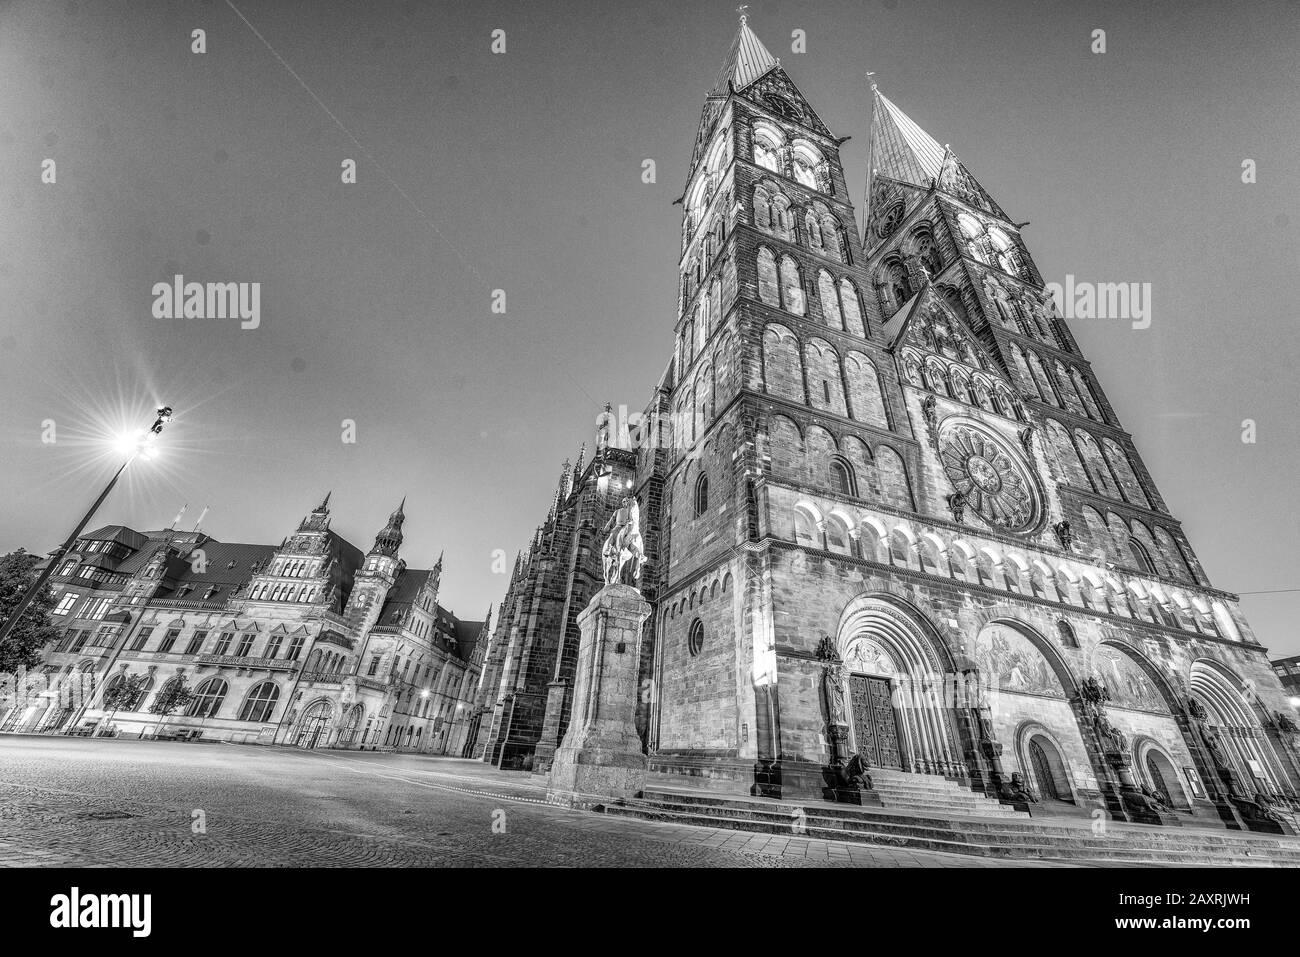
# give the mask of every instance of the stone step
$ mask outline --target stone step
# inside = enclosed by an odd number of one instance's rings
[[[690,813],[702,816],[777,825],[779,831],[792,832],[794,822],[841,833],[841,839],[852,833],[886,834],[937,840],[965,840],[969,843],[1013,846],[1028,843],[1046,847],[1083,848],[1091,850],[1110,848],[1135,851],[1156,850],[1174,852],[1196,852],[1231,861],[1240,856],[1258,855],[1261,849],[1249,845],[1235,846],[1205,845],[1193,834],[1172,831],[1166,839],[1152,833],[1110,838],[1094,836],[1090,831],[1075,829],[1069,834],[1047,833],[1032,826],[1005,826],[999,829],[973,832],[954,822],[946,826],[920,825],[864,815],[859,819],[822,817],[816,808],[806,809],[802,819],[781,811],[755,812],[751,810],[716,806],[693,808],[668,802],[636,800],[627,802],[627,807],[644,808],[647,812]],[[1268,848],[1278,856],[1300,863],[1300,846],[1293,850]]]
[[[1117,863],[1221,866],[1295,866],[1300,864],[1300,852],[1283,853],[1277,848],[1243,848],[1221,847],[1202,843],[1108,838],[1085,838],[1077,834],[1073,840],[1050,841],[1047,836],[1027,828],[1018,833],[994,835],[983,833],[976,836],[955,822],[944,828],[895,828],[863,811],[864,820],[853,822],[811,814],[805,818],[797,836],[827,840],[848,841],[991,857],[1075,861],[1107,861]],[[789,813],[769,812],[765,815],[726,815],[719,806],[654,806],[644,801],[605,806],[606,813],[648,820],[785,835],[794,834]]]
[[[1092,850],[1109,843],[1132,849],[1197,850],[1210,855],[1265,856],[1300,863],[1300,839],[1189,827],[1179,828],[1113,823],[1104,837],[1094,836],[1089,821],[1042,823],[1019,811],[1004,817],[963,817],[958,815],[934,814],[927,809],[869,808],[815,802],[804,804],[756,798],[741,798],[677,791],[646,789],[641,798],[627,803],[629,807],[641,804],[657,810],[724,818],[775,823],[788,832],[796,810],[826,829],[847,832],[867,830],[899,834],[926,834],[934,838],[954,837],[967,842],[1002,844],[1027,841],[1040,845],[1083,845]]]

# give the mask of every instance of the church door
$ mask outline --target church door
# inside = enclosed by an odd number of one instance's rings
[[[857,747],[872,767],[902,768],[896,717],[893,708],[889,679],[855,674],[849,678],[850,699]]]
[[[1156,760],[1154,752],[1148,752],[1146,759],[1146,765],[1153,789],[1161,791],[1171,801],[1178,792],[1172,789],[1164,777]]]
[[[1033,766],[1034,778],[1040,790],[1042,798],[1046,800],[1061,801],[1065,800],[1057,790],[1055,778],[1051,764],[1041,744],[1037,739],[1030,741],[1029,748],[1030,759]]]

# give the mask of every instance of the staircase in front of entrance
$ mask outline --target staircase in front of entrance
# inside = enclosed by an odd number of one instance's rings
[[[1061,818],[1037,819],[1008,808],[989,814],[987,807],[977,813],[934,802],[944,798],[948,790],[931,776],[889,771],[876,781],[880,769],[872,769],[873,783],[884,784],[881,808],[814,802],[805,803],[729,795],[703,790],[648,786],[638,798],[603,806],[606,814],[657,821],[991,857],[1141,865],[1228,866],[1300,866],[1300,839],[1185,826],[1176,828],[1105,822],[1105,830],[1095,834],[1090,822]],[[929,785],[925,805],[906,803]]]

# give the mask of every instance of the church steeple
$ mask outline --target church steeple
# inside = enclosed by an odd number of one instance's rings
[[[371,553],[395,557],[403,541],[402,526],[405,520],[404,510],[405,496],[398,507],[390,516],[387,525],[377,534]]]
[[[740,92],[779,64],[749,27],[746,16],[742,14],[738,30],[710,95],[726,96],[732,88]]]
[[[870,138],[871,143],[869,170],[873,177],[878,173],[903,182],[926,188],[940,176],[948,151],[883,94],[873,82],[873,114]]]

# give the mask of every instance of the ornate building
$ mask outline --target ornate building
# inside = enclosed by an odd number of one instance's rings
[[[919,773],[1038,812],[1088,815],[1096,807],[1125,820],[1172,823],[1176,812],[1235,827],[1274,828],[1270,802],[1294,803],[1300,778],[1290,704],[1232,595],[1213,586],[1064,321],[1058,316],[1018,228],[963,164],[874,87],[865,232],[858,233],[837,137],[743,21],[702,113],[685,186],[675,351],[643,420],[615,434],[605,472],[589,467],[569,485],[516,571],[483,670],[477,755],[501,764],[517,740],[544,768],[558,688],[570,679],[576,616],[600,575],[592,534],[617,498],[598,478],[631,476],[651,541],[645,595],[656,608],[641,647],[647,693],[640,712],[653,780],[780,796],[821,796],[827,770],[858,754],[878,778]],[[510,713],[527,705],[527,735],[515,737]]]
[[[405,503],[394,511],[366,554],[331,530],[328,495],[279,546],[222,543],[199,531],[139,531],[111,525],[82,536],[50,580],[58,598],[55,618],[65,635],[45,653],[43,693],[24,696],[0,715],[0,730],[172,735],[248,743],[457,752],[463,747],[468,715],[466,695],[477,686],[476,644],[487,635],[488,622],[461,621],[437,603],[443,560],[428,570],[410,569],[399,556]],[[161,691],[180,676],[196,696],[175,714],[162,716],[149,710]],[[134,697],[113,708],[110,691],[135,677],[140,684]]]

